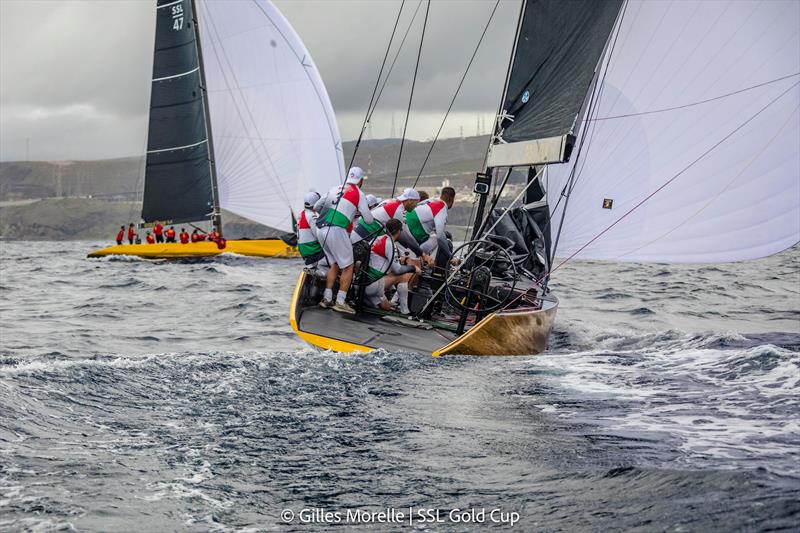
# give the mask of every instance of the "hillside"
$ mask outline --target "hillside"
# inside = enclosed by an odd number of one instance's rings
[[[109,239],[120,225],[138,221],[140,205],[132,200],[141,196],[143,164],[143,158],[124,158],[96,161],[70,161],[48,162],[28,161],[0,162],[0,239],[30,240]],[[461,192],[460,198],[466,201],[466,193],[471,189],[474,173],[482,167],[488,136],[439,140],[417,185],[433,194],[446,180]],[[363,167],[370,177],[366,190],[379,196],[388,197],[391,191],[400,143],[398,139],[363,141],[355,163]],[[397,189],[412,185],[430,146],[429,142],[406,141]],[[226,235],[230,238],[274,236],[276,231],[231,214],[224,216]],[[466,224],[471,204],[459,202],[451,216],[451,224]],[[350,161],[355,142],[344,143],[346,165]]]

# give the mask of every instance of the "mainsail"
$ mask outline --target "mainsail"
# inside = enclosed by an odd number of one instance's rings
[[[800,241],[800,50],[800,3],[794,1],[666,2],[631,0],[626,8],[615,47],[606,54],[595,113],[584,118],[585,146],[576,164],[548,166],[547,190],[554,235],[564,214],[557,254],[579,258],[663,262],[719,262],[752,259],[777,253]]]
[[[176,223],[206,219],[213,213],[213,192],[206,119],[204,111],[199,58],[191,2],[187,0],[158,0],[157,7],[155,42],[142,217],[146,223],[158,220]]]
[[[338,128],[328,94],[308,51],[288,22],[269,1],[260,0],[157,0],[157,18],[144,200],[142,216],[145,222],[160,220],[176,223],[209,219],[216,206],[279,230],[292,231],[292,209],[302,207],[303,195],[310,189],[325,191],[344,180],[343,155]],[[203,82],[207,99],[204,107]]]
[[[488,165],[494,167],[562,162],[569,159],[579,115],[594,77],[594,73],[622,4],[622,0],[573,0],[569,1],[527,0],[523,5],[497,131],[489,152]]]
[[[291,25],[271,3],[263,0],[200,1],[200,25],[208,92],[221,207],[270,227],[292,231],[292,208],[299,209],[309,189],[325,191],[344,180],[343,155],[338,127],[326,89],[310,55]]]

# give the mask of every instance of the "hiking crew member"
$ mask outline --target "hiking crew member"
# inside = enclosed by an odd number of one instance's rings
[[[373,281],[365,290],[364,296],[366,303],[372,307],[379,307],[387,312],[393,309],[385,294],[389,290],[396,285],[400,313],[407,315],[410,313],[408,306],[408,285],[415,272],[420,272],[419,266],[403,265],[399,259],[399,254],[394,244],[399,238],[402,232],[403,225],[399,220],[393,219],[388,221],[385,227],[388,234],[380,237],[375,241],[371,249],[367,276]]]
[[[455,191],[452,187],[443,187],[439,199],[428,200],[420,203],[414,210],[406,215],[404,231],[408,233],[419,245],[423,253],[436,257],[437,249],[441,248],[444,251],[449,251],[445,230],[448,211],[454,205]]]
[[[128,230],[127,235],[129,242],[129,244],[134,244],[135,238],[136,238],[136,234],[133,223],[132,222],[129,226]]]
[[[191,242],[201,242],[206,240],[206,236],[205,234],[200,232],[195,228],[192,233],[191,236]]]
[[[153,227],[153,234],[154,232],[156,242],[160,243],[164,243],[163,232],[163,225],[158,221],[156,221]]]
[[[166,237],[166,242],[171,243],[176,243],[175,239],[176,233],[173,225],[168,228],[165,233]]]
[[[190,239],[189,235],[184,228],[181,228],[181,232],[179,235],[180,243],[185,244],[189,243]]]
[[[306,265],[315,266],[319,260],[325,257],[322,247],[317,239],[316,214],[313,210],[313,207],[320,198],[319,192],[311,191],[304,195],[304,207],[300,214],[297,224],[297,245],[299,253],[303,258]]]
[[[382,228],[390,219],[395,219],[403,222],[405,217],[405,213],[413,210],[419,201],[419,194],[412,188],[407,188],[403,193],[395,199],[391,199],[383,202],[371,209],[371,213],[375,221],[371,224],[366,224],[362,217],[356,225],[351,235],[351,241],[354,245],[359,242],[365,239],[371,239],[384,233]]]
[[[121,225],[121,228],[117,235],[116,240],[117,245],[122,245],[125,232],[125,227]]]
[[[360,188],[365,178],[363,170],[358,167],[352,167],[349,172],[344,185],[333,188],[315,204],[314,210],[320,213],[317,222],[317,240],[321,243],[330,268],[326,278],[326,287],[323,298],[319,305],[325,308],[331,308],[340,312],[354,314],[355,310],[344,301],[352,281],[353,269],[353,250],[348,229],[359,212],[366,224],[372,224],[374,220],[368,207],[366,197]],[[340,272],[339,288],[335,304],[333,300],[333,287]]]
[[[146,233],[146,242],[149,244],[154,244],[156,241],[154,237],[149,230]]]

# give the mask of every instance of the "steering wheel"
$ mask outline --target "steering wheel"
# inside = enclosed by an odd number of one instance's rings
[[[453,251],[452,257],[459,260],[453,271],[449,273],[444,282],[446,294],[450,297],[451,303],[461,310],[474,311],[472,305],[478,302],[480,311],[489,312],[499,309],[510,299],[517,282],[517,274],[516,267],[508,251],[498,244],[487,240],[477,240],[463,243]],[[499,298],[488,291],[491,281],[491,271],[498,261],[510,265],[511,275],[511,286],[504,297]],[[486,284],[483,290],[475,287],[481,276],[486,277]],[[463,300],[458,299],[465,295],[469,296]],[[470,301],[470,307],[465,303]]]

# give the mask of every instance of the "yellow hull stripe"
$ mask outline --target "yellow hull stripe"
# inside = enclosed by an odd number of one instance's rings
[[[214,242],[180,243],[166,243],[123,245],[113,246],[92,252],[86,256],[91,258],[118,255],[135,256],[145,258],[184,258],[211,257],[225,253],[234,253],[246,256],[296,258],[300,256],[296,248],[288,245],[279,239],[267,239],[263,240],[228,240],[225,248],[220,250]]]
[[[312,345],[323,349],[346,353],[359,352],[371,352],[373,349],[369,347],[338,340],[306,332],[300,330],[297,323],[297,319],[300,302],[300,297],[305,280],[306,273],[304,270],[300,275],[293,294],[290,309],[289,316],[291,327],[300,338]]]

